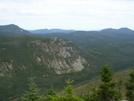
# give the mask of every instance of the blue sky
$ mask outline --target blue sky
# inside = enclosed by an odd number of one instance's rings
[[[12,24],[16,24],[22,28],[31,30],[34,29],[38,29],[49,28],[47,29],[56,28],[66,29],[87,30],[97,30],[107,28],[115,28],[117,29],[123,27],[127,27],[134,30],[134,0],[0,0],[0,25]]]

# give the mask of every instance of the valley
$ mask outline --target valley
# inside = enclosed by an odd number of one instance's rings
[[[76,82],[72,83],[76,87],[83,87],[80,85],[88,84],[92,78],[92,82],[93,82],[99,79],[93,79],[100,74],[98,72],[103,65],[107,65],[110,67],[112,67],[119,77],[123,77],[125,71],[130,71],[134,65],[134,31],[126,28],[116,29],[107,29],[99,31],[77,31],[66,33],[56,33],[42,34],[44,33],[38,34],[33,34],[28,31],[21,28],[15,25],[9,25],[0,27],[0,85],[0,97],[1,95],[0,101],[10,101],[16,98],[21,97],[24,92],[28,89],[28,78],[35,77],[35,82],[41,90],[40,92],[45,95],[47,90],[50,86],[54,86],[55,90],[59,92],[64,88],[65,82],[69,77]],[[80,88],[76,88],[76,92],[80,92]],[[81,89],[87,89],[86,87]]]

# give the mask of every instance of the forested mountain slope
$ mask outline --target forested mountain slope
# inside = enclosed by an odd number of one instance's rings
[[[8,37],[0,38],[0,80],[1,80],[0,84],[2,85],[1,91],[5,91],[5,95],[8,94],[6,91],[13,94],[18,92],[20,93],[24,90],[20,87],[26,86],[26,81],[28,77],[33,76],[34,76],[41,79],[49,79],[57,75],[62,74],[81,71],[88,66],[90,66],[85,57],[84,56],[85,53],[81,49],[76,46],[70,41],[57,38],[39,38],[27,36],[16,36],[12,37]],[[51,83],[58,82],[60,81],[51,81]],[[13,91],[11,90],[14,89]]]
[[[112,82],[116,82],[116,88],[115,88],[116,90],[121,92],[122,96],[122,99],[126,99],[126,86],[128,83],[128,81],[130,78],[129,74],[134,71],[133,70],[131,67],[130,69],[126,69],[119,72],[114,72],[113,79],[112,77]],[[101,79],[100,79],[101,77],[99,76],[97,76],[87,82],[86,84],[78,87],[75,87],[74,91],[76,95],[83,97],[86,96],[90,95],[94,93],[93,90],[93,89],[97,89],[95,90],[99,89],[99,84],[102,83]]]
[[[78,31],[66,34],[64,33],[39,34],[26,33],[16,32],[19,31],[24,30],[18,27],[10,25],[15,27],[15,30],[11,28],[11,29],[6,26],[6,28],[0,32],[0,88],[0,92],[1,100],[7,101],[12,99],[17,98],[23,94],[27,89],[28,78],[35,75],[35,81],[41,90],[41,92],[46,93],[46,89],[53,85],[58,91],[61,90],[65,83],[63,82],[69,77],[75,81],[73,85],[81,85],[86,83],[93,77],[99,74],[98,71],[102,65],[107,65],[113,68],[117,72],[126,69],[132,68],[134,65],[134,36],[133,31],[129,30],[129,33],[126,33],[126,29],[121,30],[112,31],[108,29],[100,31],[88,31],[90,32],[82,31]],[[125,32],[121,31],[125,30]]]
[[[46,37],[44,38],[51,37],[57,37],[70,40],[76,45],[80,47],[80,48],[85,50],[90,54],[92,54],[95,60],[94,59],[94,63],[100,66],[104,64],[106,64],[111,66],[116,69],[114,70],[119,70],[130,67],[134,65],[133,60],[134,62],[134,31],[130,29],[126,28],[114,29],[109,28],[111,29],[106,29],[99,31],[78,31],[66,34],[64,33],[59,33],[43,34],[39,34],[35,36],[42,37]]]

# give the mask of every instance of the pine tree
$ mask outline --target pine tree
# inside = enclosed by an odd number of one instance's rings
[[[111,82],[113,74],[113,73],[112,69],[107,66],[103,66],[101,72],[100,70],[101,77],[100,75],[102,83],[100,83],[99,88],[101,89],[98,90],[98,94],[100,101],[114,101],[112,100],[118,101],[121,97],[121,95],[114,89],[116,84],[115,82]]]
[[[30,78],[29,89],[29,91],[26,91],[24,95],[24,98],[22,98],[22,101],[38,101],[39,97],[40,98],[39,94],[39,90],[35,84],[34,82],[34,78]]]
[[[51,100],[50,96],[55,96],[56,94],[56,92],[53,88],[53,86],[51,86],[50,89],[47,90],[47,96],[46,100],[48,101]]]
[[[126,86],[127,91],[126,94],[128,100],[130,101],[134,101],[134,69],[133,67],[133,71],[129,74],[130,78],[128,81],[128,84]]]
[[[67,95],[61,96],[62,95],[49,96],[51,99],[50,101],[85,101],[83,99],[78,97],[79,96],[75,96],[73,92],[73,88],[71,84],[71,83],[74,81],[69,79],[65,81],[67,84],[66,88],[65,86],[64,89],[64,93]]]
[[[74,95],[73,90],[73,88],[71,84],[72,82],[73,84],[74,80],[71,81],[70,79],[66,80],[65,81],[67,85],[68,86],[64,87],[64,93],[71,97],[72,96]]]
[[[56,95],[56,91],[52,88],[54,87],[52,85],[48,91],[47,89],[47,95]]]

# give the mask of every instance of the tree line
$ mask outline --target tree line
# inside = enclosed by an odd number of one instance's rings
[[[39,90],[37,86],[34,81],[34,78],[30,78],[29,89],[29,90],[25,92],[23,97],[22,100],[23,101],[121,101],[122,97],[121,89],[122,81],[123,80],[119,80],[119,82],[117,83],[113,81],[112,81],[114,73],[113,72],[112,68],[111,68],[107,66],[103,66],[99,72],[100,74],[100,78],[102,82],[99,85],[99,89],[92,88],[93,92],[93,93],[84,97],[80,97],[75,95],[73,91],[73,87],[72,84],[74,81],[69,78],[70,79],[65,80],[67,86],[64,87],[64,95],[61,95],[57,93],[56,92],[53,87],[53,86],[48,90],[47,91],[47,95],[44,97],[39,94]],[[134,67],[133,70],[130,74],[129,72],[129,77],[130,77],[126,85],[126,97],[128,101],[134,101]],[[115,89],[117,84],[119,85],[118,89],[119,90]]]

